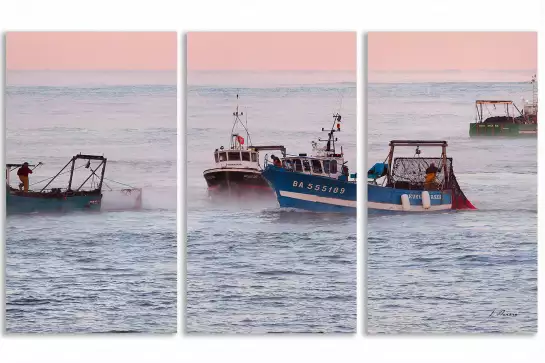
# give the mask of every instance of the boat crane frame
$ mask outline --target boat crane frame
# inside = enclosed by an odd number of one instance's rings
[[[94,192],[101,191],[102,189],[106,167],[107,160],[104,156],[96,155],[89,155],[80,153],[72,157],[70,160],[55,176],[51,177],[46,185],[38,191],[34,192],[30,191],[25,194],[38,193],[45,193],[49,185],[70,166],[70,178],[66,190],[63,192],[79,192],[84,187],[91,177],[96,176],[99,180],[98,187],[93,190],[89,190],[89,192]],[[75,168],[75,164],[76,160],[87,160],[88,162],[85,167],[91,170],[90,174],[76,189],[72,189],[72,185]],[[10,173],[19,167],[23,166],[23,164],[6,164],[6,182],[9,187],[10,181]],[[90,163],[91,160],[97,160],[101,162],[95,169],[91,168]],[[29,167],[42,165],[39,163],[30,165]],[[100,175],[96,174],[100,172]]]
[[[447,156],[446,149],[448,145],[447,141],[441,140],[393,140],[389,142],[390,150],[387,157],[388,162],[387,179],[387,185],[392,183],[393,162],[393,158],[395,147],[405,147],[416,146],[416,155],[420,155],[420,147],[441,147],[442,151],[441,156],[443,163],[443,169],[445,177],[445,185],[448,185],[449,175],[447,167]]]
[[[482,123],[486,120],[484,116],[483,105],[495,105],[499,104],[501,105],[505,105],[506,116],[511,119],[511,123],[515,123],[515,118],[519,116],[516,116],[515,117],[514,109],[511,116],[509,107],[510,105],[518,112],[520,117],[524,115],[518,108],[513,101],[503,100],[475,100],[476,116],[476,123]]]
[[[102,190],[102,186],[105,172],[107,159],[103,156],[93,155],[86,155],[81,153],[73,157],[39,192],[43,192],[69,165],[71,165],[69,182],[66,191],[69,192],[73,191],[77,192],[82,188],[93,175],[99,177],[99,182],[98,187],[94,190]],[[72,184],[75,167],[75,162],[80,159],[89,161],[86,167],[91,169],[91,173],[77,189],[72,190]],[[100,164],[94,169],[90,168],[90,160],[101,160]],[[95,173],[101,168],[100,177]]]

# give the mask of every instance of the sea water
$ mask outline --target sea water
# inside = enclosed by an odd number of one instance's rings
[[[76,153],[104,155],[107,159],[103,210],[98,213],[73,213],[61,215],[32,215],[6,216],[6,329],[8,333],[139,332],[175,333],[176,329],[177,270],[176,251],[176,131],[176,72],[18,72],[8,71],[6,93],[6,163],[44,163],[29,176],[31,185],[56,174]],[[109,189],[127,188],[116,181],[142,189],[143,209],[138,211],[123,210],[131,204]],[[48,187],[66,187],[68,175],[62,175]],[[76,179],[82,182],[90,174],[86,168],[78,169]],[[30,187],[37,190],[46,185],[46,181]],[[18,182],[13,171],[11,184],[16,187]]]
[[[342,116],[342,131],[337,134],[351,172],[356,172],[356,86],[354,73],[313,72],[190,72],[188,76],[187,115],[187,272],[186,331],[195,333],[355,332],[356,323],[356,217],[280,209],[276,201],[219,203],[209,199],[203,171],[214,167],[214,149],[229,147],[234,112],[238,104],[254,145],[284,145],[291,154],[311,152],[311,141],[328,136],[321,128],[329,130],[333,123],[333,113],[340,112]],[[261,152],[261,166],[266,153],[280,155],[280,151]]]
[[[521,97],[532,99],[532,84],[528,83],[448,83],[370,84],[368,88],[368,166],[384,161],[389,150],[388,141],[395,139],[447,140],[448,144],[447,155],[453,158],[455,175],[464,193],[479,210],[426,214],[368,215],[367,265],[367,330],[371,333],[535,333],[537,325],[537,138],[469,138],[469,123],[475,120],[475,99],[513,100],[522,109]],[[421,148],[422,157],[440,157],[440,148]],[[500,104],[483,108],[486,119],[490,114],[501,115]],[[398,156],[415,156],[414,148],[397,148]]]

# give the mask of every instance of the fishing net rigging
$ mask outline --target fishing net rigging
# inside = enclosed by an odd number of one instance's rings
[[[445,182],[445,178],[444,167],[444,162],[442,157],[398,157],[394,159],[390,182],[399,187],[403,187],[409,189],[423,189],[426,176],[426,170],[430,167],[432,163],[439,169],[436,175],[436,183],[440,186],[446,185]],[[448,174],[451,174],[452,168],[452,158],[446,158]]]
[[[439,169],[436,175],[436,188],[439,190],[447,189],[452,190],[452,209],[476,209],[464,194],[457,180],[453,170],[452,158],[432,157],[399,157],[394,159],[390,182],[394,187],[403,189],[414,190],[425,190],[426,169],[430,167],[432,163]],[[445,159],[446,165],[447,174],[445,176]]]
[[[29,185],[29,186],[33,186],[44,182],[47,181],[49,181],[61,175],[63,175],[71,172],[71,170],[67,170],[67,171],[61,173],[55,176],[48,177],[37,182],[35,182]],[[86,165],[82,165],[74,169],[74,171],[85,166]]]
[[[34,186],[45,183],[50,183],[57,179],[63,179],[62,184],[66,182],[67,177],[61,178],[64,175],[71,174],[73,178],[73,186],[79,189],[86,185],[90,186],[91,190],[95,190],[102,187],[103,197],[103,205],[109,210],[142,209],[142,189],[105,177],[102,178],[102,185],[100,184],[101,176],[97,174],[97,170],[100,168],[101,164],[93,168],[89,159],[84,164],[76,166],[72,169],[65,170],[55,175],[44,178],[30,184],[29,186]],[[76,178],[76,171],[83,168],[89,169],[89,174],[83,178]],[[50,188],[43,191],[52,191],[57,193],[64,189],[69,192],[68,188]],[[105,180],[123,187],[116,188],[109,185]],[[78,184],[76,179],[80,179]],[[44,164],[40,163],[37,166]]]

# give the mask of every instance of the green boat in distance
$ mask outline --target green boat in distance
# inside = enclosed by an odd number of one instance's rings
[[[478,100],[475,102],[476,112],[476,122],[470,124],[469,133],[470,137],[537,137],[537,115],[538,111],[537,98],[537,82],[535,74],[531,82],[533,86],[533,98],[532,102],[525,101],[522,112],[512,101],[504,100]],[[493,108],[493,110],[497,110],[497,106],[501,106],[504,110],[504,114],[499,116],[493,116],[489,107]],[[490,117],[484,118],[484,111],[487,111]]]
[[[6,164],[6,211],[7,215],[14,214],[35,213],[66,212],[79,210],[86,211],[100,211],[102,199],[102,188],[107,159],[103,156],[78,154],[71,159],[41,190],[37,191],[29,190],[25,192],[22,188],[22,182],[19,186],[19,189],[13,188],[10,184],[10,173],[23,166],[23,164]],[[47,188],[59,175],[68,173],[64,171],[70,166],[70,178],[66,188]],[[89,176],[78,186],[73,188],[73,182],[74,170],[84,167],[89,170]],[[84,165],[76,167],[77,160],[87,161]],[[91,166],[91,161],[98,161],[98,167]],[[35,165],[27,165],[35,168],[42,163]]]

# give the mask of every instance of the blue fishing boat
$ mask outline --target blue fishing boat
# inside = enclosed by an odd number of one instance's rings
[[[269,163],[267,156],[263,175],[275,192],[280,207],[300,209],[318,212],[356,213],[357,207],[357,191],[356,174],[350,175],[348,168],[345,164],[343,151],[337,152],[335,144],[337,140],[335,133],[341,131],[341,114],[335,114],[333,124],[326,140],[318,139],[319,142],[326,142],[325,146],[320,147],[316,141],[312,142],[313,154],[309,156],[305,153],[294,155],[287,155],[282,158],[273,157],[274,163]]]
[[[394,140],[389,143],[390,150],[384,162],[375,164],[368,172],[368,198],[367,207],[370,212],[431,212],[462,209],[476,209],[470,201],[466,198],[459,185],[454,174],[452,158],[447,157],[446,149],[448,145],[446,141],[398,140]],[[394,151],[396,147],[416,147],[414,157],[394,157]],[[422,157],[420,147],[441,147],[441,157]]]
[[[100,211],[102,202],[104,178],[107,160],[104,156],[77,154],[54,176],[35,183],[47,182],[40,190],[23,190],[24,183],[19,183],[19,188],[15,188],[10,185],[10,177],[12,172],[24,166],[35,168],[43,164],[30,165],[18,164],[6,164],[6,208],[7,214],[14,214],[42,212],[65,212],[81,210],[94,211]],[[66,187],[47,188],[60,176],[69,173],[69,179]],[[76,184],[75,171],[82,168],[89,170],[89,175],[80,179],[84,181]],[[128,194],[136,190],[136,202],[141,204],[141,190],[136,188],[121,190]]]

